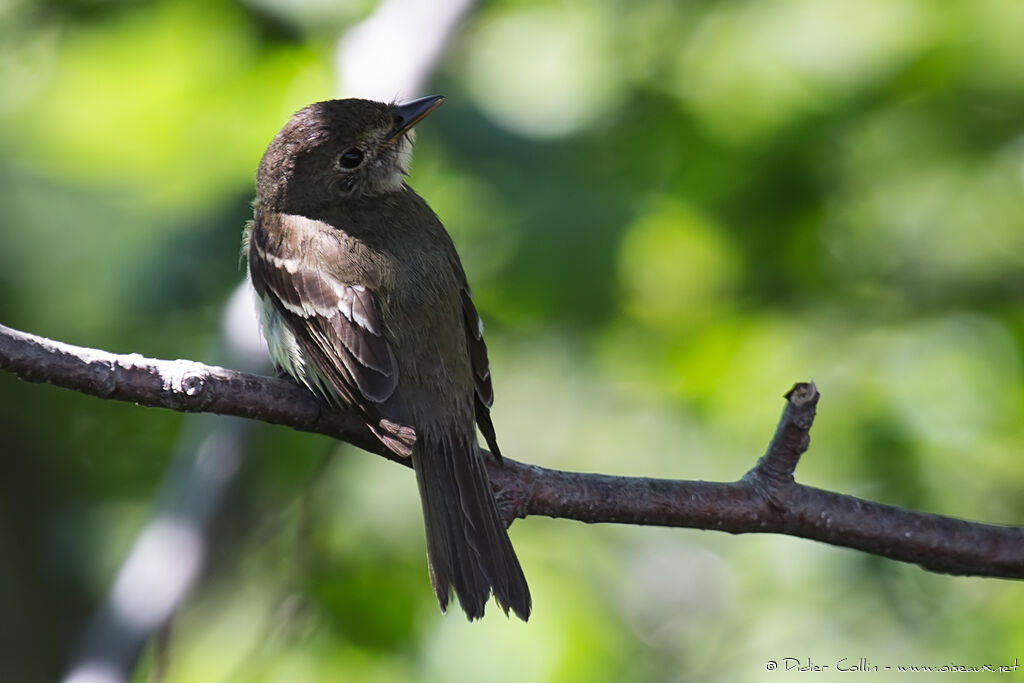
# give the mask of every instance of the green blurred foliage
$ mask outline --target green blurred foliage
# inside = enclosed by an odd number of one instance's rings
[[[795,381],[815,378],[823,394],[811,448],[797,472],[803,482],[899,505],[997,523],[1022,523],[1024,400],[1024,5],[1014,0],[797,0],[670,2],[496,0],[476,7],[454,36],[432,86],[450,99],[422,128],[412,183],[442,216],[460,247],[488,330],[498,397],[494,415],[504,450],[515,458],[555,467],[680,478],[735,479],[752,465],[773,430],[783,392]],[[802,540],[523,520],[511,532],[534,590],[536,613],[526,626],[493,610],[481,624],[438,615],[426,577],[418,500],[408,471],[345,448],[332,455],[325,439],[262,426],[222,523],[206,578],[176,623],[169,681],[478,681],[759,680],[768,660],[791,656],[823,663],[864,656],[878,664],[1009,663],[1024,655],[1024,588],[1012,582],[947,577]],[[239,280],[238,243],[261,150],[292,110],[333,95],[331,61],[337,36],[372,10],[373,2],[4,0],[0,10],[0,321],[70,342],[155,356],[215,361],[224,301]],[[0,605],[0,680],[53,680],[149,509],[160,475],[195,421],[173,413],[110,403],[0,376]]]

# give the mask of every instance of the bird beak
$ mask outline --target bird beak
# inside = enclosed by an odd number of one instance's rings
[[[428,96],[403,104],[394,106],[392,110],[394,117],[394,126],[385,139],[386,143],[393,142],[441,105],[445,98],[441,96]]]

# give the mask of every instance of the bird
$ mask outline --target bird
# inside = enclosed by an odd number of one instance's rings
[[[502,461],[490,412],[494,396],[483,326],[454,243],[430,205],[406,183],[414,138],[414,126],[444,103],[443,96],[430,96],[399,104],[351,98],[316,102],[296,112],[271,141],[258,165],[253,219],[244,227],[243,252],[256,296],[259,323],[275,366],[333,407],[355,411],[378,440],[392,453],[411,460],[419,490],[425,530],[428,574],[443,614],[453,593],[470,621],[482,618],[492,592],[500,609],[527,621],[533,608],[528,584],[502,519],[485,468],[486,455],[477,441],[478,428],[494,458]]]

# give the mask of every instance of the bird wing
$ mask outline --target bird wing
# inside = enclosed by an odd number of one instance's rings
[[[494,427],[490,417],[490,410],[494,397],[487,348],[483,338],[483,323],[472,300],[468,287],[462,287],[461,292],[463,317],[468,349],[475,385],[475,395],[474,399],[476,421],[492,453],[500,460],[501,454],[497,444]]]
[[[266,231],[257,224],[250,239],[249,266],[253,283],[259,295],[270,302],[294,336],[303,364],[313,366],[295,374],[298,379],[334,402],[356,408],[364,415],[370,428],[383,443],[399,455],[410,456],[415,436],[409,411],[396,391],[399,377],[395,356],[385,338],[379,310],[372,291],[363,285],[343,282],[331,274],[310,264],[307,260],[275,251]],[[286,220],[299,217],[286,216],[277,220]]]

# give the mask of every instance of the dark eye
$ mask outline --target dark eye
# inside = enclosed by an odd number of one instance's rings
[[[340,164],[342,168],[353,169],[359,166],[364,161],[364,155],[362,151],[357,148],[352,148],[343,152],[340,158]]]

